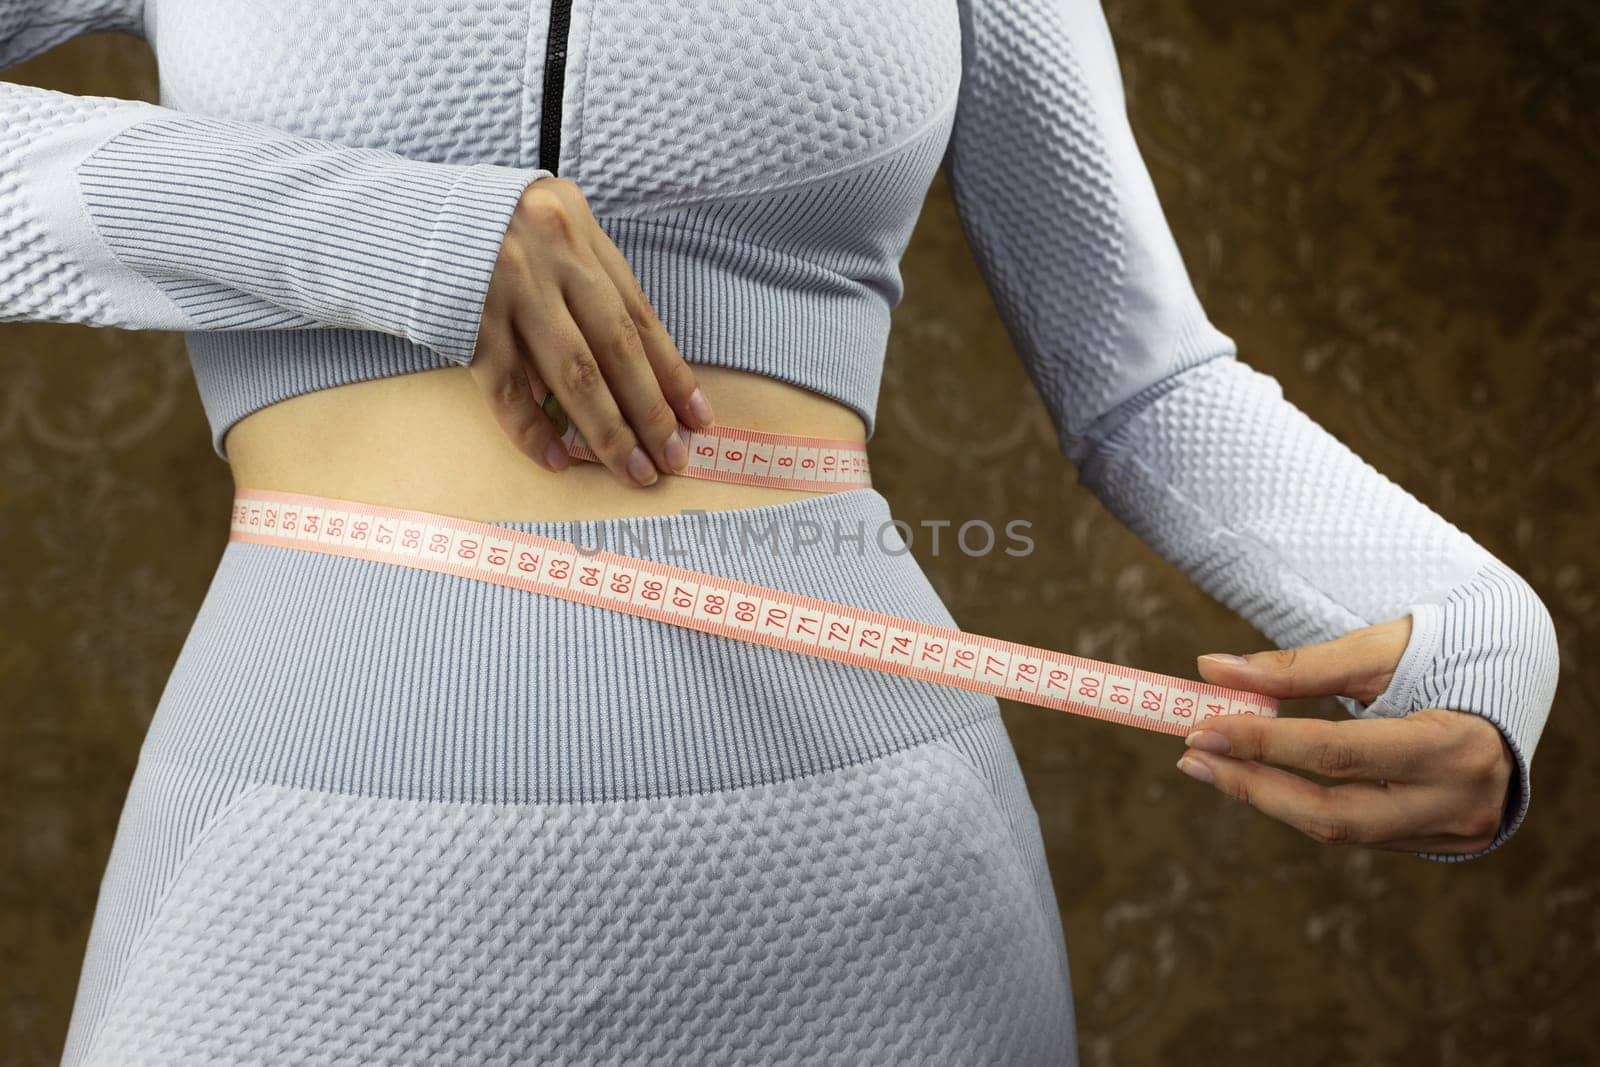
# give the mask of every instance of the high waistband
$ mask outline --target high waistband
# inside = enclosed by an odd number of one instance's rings
[[[479,581],[387,563],[230,541],[161,701],[145,746],[149,757],[202,764],[215,774],[368,795],[516,803],[661,797],[785,780],[870,760],[999,715],[993,697],[776,650]],[[883,496],[870,488],[739,510],[567,522],[503,521],[493,525],[584,544],[947,626],[955,623],[904,545]]]

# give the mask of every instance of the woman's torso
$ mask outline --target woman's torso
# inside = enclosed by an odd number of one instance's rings
[[[164,105],[428,160],[547,166],[546,88],[560,89],[558,173],[579,183],[603,229],[615,240],[712,402],[719,424],[861,441],[870,432],[892,308],[902,294],[898,264],[948,139],[961,72],[960,29],[955,0],[922,0],[885,7],[870,0],[738,0],[709,6],[680,0],[427,0],[353,6],[298,0],[146,0],[146,29],[158,55]],[[755,506],[796,499],[801,493],[665,476],[649,489],[630,488],[593,463],[552,475],[521,454],[504,435],[467,369],[358,331],[272,330],[249,338],[222,331],[189,336],[202,397],[239,485],[343,496],[482,519],[562,519]],[[567,14],[565,70],[555,78],[548,53],[555,10]]]

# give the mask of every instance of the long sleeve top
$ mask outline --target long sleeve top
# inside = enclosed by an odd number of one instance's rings
[[[943,167],[967,238],[1011,340],[1049,409],[1065,454],[1108,509],[1210,594],[1282,646],[1314,642],[1409,613],[1412,634],[1388,689],[1369,705],[1340,697],[1354,716],[1399,716],[1429,705],[1480,714],[1498,726],[1516,757],[1511,796],[1493,850],[1520,825],[1530,800],[1530,761],[1554,697],[1558,659],[1551,615],[1524,579],[1306,417],[1209,322],[1193,290],[1129,127],[1113,43],[1096,0],[727,0],[415,0],[356,4],[303,0],[0,0],[0,68],[84,31],[119,30],[145,37],[159,60],[160,103],[80,96],[0,83],[0,318],[183,331],[219,456],[229,427],[250,411],[306,390],[471,361],[487,285],[512,211],[529,182],[556,173],[576,181],[690,362],[736,367],[798,384],[848,404],[872,427],[892,309],[903,294],[898,267],[932,178]]]

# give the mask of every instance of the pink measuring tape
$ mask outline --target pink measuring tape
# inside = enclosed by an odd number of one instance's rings
[[[553,539],[455,516],[284,491],[239,488],[235,494],[229,539],[373,560],[485,581],[757,644],[1169,734],[1186,734],[1199,720],[1229,714],[1277,715],[1277,698],[1038,648]],[[861,445],[719,427],[709,434],[691,434],[686,442],[711,448],[694,477],[832,491],[865,485],[865,453]]]
[[[681,475],[699,479],[818,492],[836,492],[871,485],[866,449],[858,442],[779,434],[737,427],[714,426],[707,431],[691,431],[680,426],[677,433],[687,446],[690,467]],[[599,462],[598,456],[584,442],[574,426],[569,426],[561,438],[571,456],[580,460]]]

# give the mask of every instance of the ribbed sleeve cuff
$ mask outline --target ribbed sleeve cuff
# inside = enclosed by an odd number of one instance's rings
[[[348,328],[393,334],[433,350],[455,363],[470,363],[493,270],[513,211],[527,185],[550,172],[495,164],[450,164],[411,159],[383,149],[352,147],[251,123],[151,109],[151,117],[135,122],[91,150],[75,167],[79,191],[96,233],[121,263],[158,287],[201,330]]]
[[[1492,557],[1471,580],[1451,592],[1442,603],[1419,603],[1408,608],[1413,621],[1411,637],[1388,687],[1368,706],[1342,696],[1341,701],[1356,717],[1400,717],[1431,706],[1479,714],[1498,727],[1513,756],[1513,773],[1499,830],[1487,848],[1471,854],[1418,853],[1425,858],[1453,863],[1485,855],[1502,845],[1524,821],[1531,798],[1531,761],[1552,704],[1559,670],[1559,654],[1553,620],[1542,601],[1523,578]]]
[[[424,268],[417,273],[418,286],[409,311],[408,336],[460,365],[472,362],[487,292],[510,220],[524,190],[535,180],[553,175],[547,170],[486,164],[465,166],[443,200],[424,257]],[[449,302],[441,304],[428,290],[430,278],[452,278]]]

